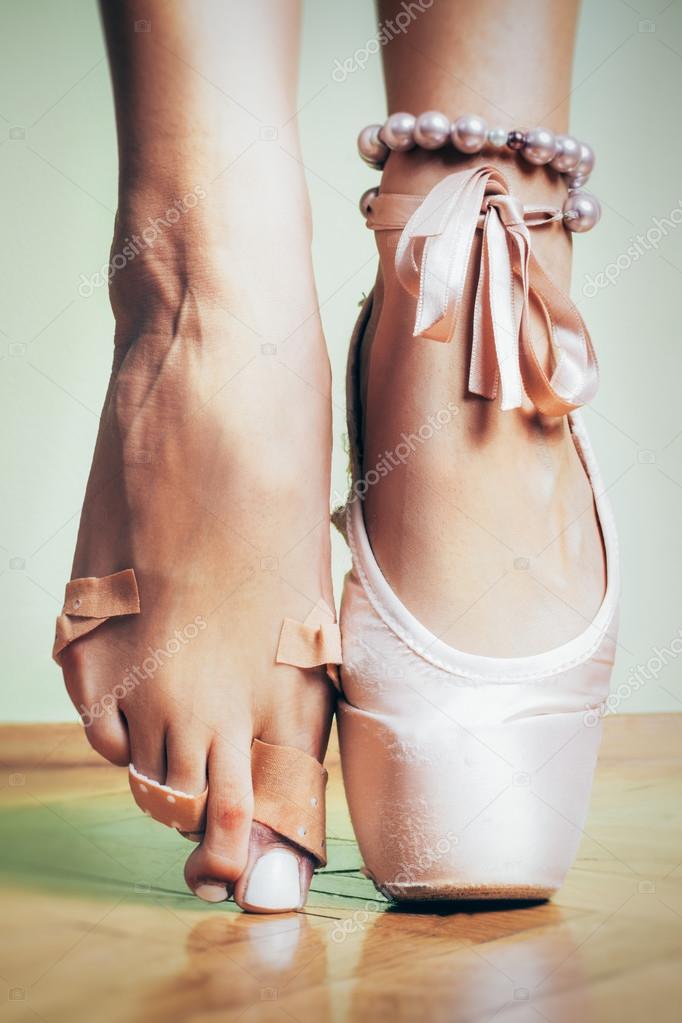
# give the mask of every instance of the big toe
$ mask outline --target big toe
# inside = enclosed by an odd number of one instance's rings
[[[236,882],[234,890],[234,901],[247,911],[259,913],[271,913],[292,911],[302,907],[306,900],[315,866],[312,857],[265,825],[254,823],[251,832],[248,860],[246,869]]]

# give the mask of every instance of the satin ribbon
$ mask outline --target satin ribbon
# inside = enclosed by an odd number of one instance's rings
[[[367,225],[376,230],[403,228],[395,256],[395,267],[402,286],[417,299],[414,335],[443,342],[451,341],[464,298],[476,229],[482,230],[482,244],[473,316],[473,339],[468,390],[493,400],[499,392],[503,411],[520,407],[525,393],[541,414],[563,416],[592,399],[598,387],[598,362],[587,329],[575,305],[551,281],[532,252],[529,228],[562,218],[561,211],[548,207],[525,207],[510,194],[506,180],[496,168],[487,166],[446,176],[425,198],[380,193],[369,205]],[[541,312],[551,345],[553,371],[548,377],[531,335],[531,302]]]

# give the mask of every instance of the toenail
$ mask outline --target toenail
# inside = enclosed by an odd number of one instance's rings
[[[301,900],[298,857],[291,851],[281,848],[275,848],[261,856],[252,869],[248,882],[243,902],[254,909],[271,910],[292,910],[299,907]]]
[[[218,903],[226,900],[228,896],[226,886],[218,883],[205,883],[198,886],[193,893],[201,899],[210,903]]]

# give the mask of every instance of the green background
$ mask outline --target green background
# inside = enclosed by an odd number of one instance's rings
[[[7,720],[68,720],[76,718],[49,655],[55,619],[69,574],[81,502],[110,364],[112,321],[105,289],[81,298],[77,285],[106,262],[115,207],[116,159],[112,101],[97,11],[91,0],[19,1],[1,3],[0,60],[0,345],[3,428],[1,437],[0,582],[3,680],[0,718]],[[682,15],[680,2],[588,0],[582,14],[574,77],[572,129],[595,144],[599,162],[590,184],[604,205],[604,217],[597,231],[575,241],[574,293],[593,333],[602,366],[602,387],[587,417],[615,510],[621,537],[624,589],[620,646],[613,688],[624,683],[619,711],[681,710],[680,670],[673,653],[639,686],[627,681],[682,632],[681,518],[682,510],[679,301],[682,284],[682,227],[674,226],[634,262],[626,255],[633,239],[682,206],[682,134],[678,126],[682,73]],[[339,497],[345,490],[343,395],[344,354],[360,296],[371,286],[374,271],[373,242],[356,211],[357,197],[378,179],[354,154],[358,127],[385,114],[378,54],[340,83],[331,77],[336,64],[365,48],[376,32],[370,0],[310,0],[305,11],[300,107],[304,152],[316,224],[314,255],[323,317],[334,368],[335,431],[334,488]],[[585,282],[621,260],[616,281],[592,294]],[[339,585],[348,562],[344,544],[335,537],[335,577]],[[264,146],[278,143],[261,138],[262,126],[254,122],[254,139]]]

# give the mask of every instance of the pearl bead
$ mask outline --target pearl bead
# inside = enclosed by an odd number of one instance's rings
[[[387,147],[381,140],[379,136],[381,125],[375,124],[368,126],[361,131],[358,137],[357,143],[359,153],[362,159],[371,166],[380,168],[387,158],[389,151]]]
[[[569,191],[576,191],[581,189],[588,181],[588,175],[580,175],[578,176],[572,176],[567,179],[567,183]]]
[[[496,148],[500,148],[507,144],[508,134],[507,130],[503,128],[498,127],[490,129],[487,133],[487,140],[489,144]]]
[[[416,119],[411,113],[399,112],[389,116],[382,129],[380,137],[390,150],[405,151],[414,148],[414,132]]]
[[[515,151],[522,149],[525,143],[526,136],[524,132],[517,129],[509,132],[508,134],[506,143],[509,148]]]
[[[556,138],[554,133],[542,127],[537,127],[527,132],[522,154],[527,161],[535,165],[543,165],[548,163],[554,158],[557,148]]]
[[[590,230],[598,223],[601,216],[601,208],[599,202],[595,196],[587,192],[575,192],[570,194],[563,205],[564,223],[565,227],[573,232],[580,233]]]
[[[369,214],[371,203],[378,194],[379,190],[375,187],[366,190],[362,195],[359,201],[359,208],[364,217],[367,218]]]
[[[587,143],[580,143],[580,160],[575,169],[576,175],[585,177],[586,180],[595,166],[595,155],[593,150]]]
[[[450,121],[443,113],[436,111],[427,111],[417,117],[414,132],[414,139],[416,144],[427,150],[437,149],[443,146],[448,139],[450,130]]]
[[[563,173],[572,173],[577,167],[581,157],[580,148],[580,143],[573,136],[562,134],[558,134],[556,138],[557,149],[556,154],[551,162],[552,168],[558,172]]]
[[[459,117],[452,126],[451,133],[452,142],[459,151],[468,154],[479,153],[485,144],[487,135],[487,126],[485,121],[477,115],[470,114]]]

